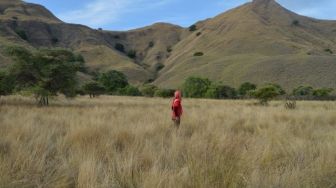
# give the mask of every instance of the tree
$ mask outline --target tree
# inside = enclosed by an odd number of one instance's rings
[[[15,79],[10,75],[6,72],[4,71],[0,71],[0,97],[3,96],[10,95],[12,92],[14,88],[14,85]]]
[[[207,91],[205,95],[206,98],[221,99],[233,99],[237,97],[237,91],[233,88],[229,86],[214,84],[212,84]]]
[[[155,97],[169,98],[174,96],[174,94],[175,90],[169,89],[157,89],[154,94]]]
[[[55,96],[59,93],[63,94],[67,97],[73,97],[76,95],[77,79],[76,73],[84,69],[84,60],[70,51],[62,49],[43,49],[33,52],[21,47],[11,47],[6,50],[14,58],[15,64],[10,68],[10,73],[15,79],[15,85],[21,90],[29,91],[34,94],[38,104],[45,106],[49,104],[49,96]]]
[[[118,93],[121,95],[126,96],[140,96],[142,95],[138,88],[137,88],[133,86],[129,85],[124,88],[120,89],[119,89]]]
[[[295,88],[292,93],[293,93],[294,96],[311,96],[313,95],[313,91],[314,91],[313,87],[309,86],[300,86],[296,88]]]
[[[252,93],[253,96],[257,98],[262,105],[267,105],[269,101],[270,100],[280,95],[281,95],[281,91],[276,87],[273,85],[265,85],[264,87],[260,88],[253,92]]]
[[[192,32],[197,30],[197,26],[194,24],[189,27],[189,31]]]
[[[257,87],[255,84],[248,82],[243,83],[239,88],[238,91],[239,95],[243,96],[247,96],[247,94],[251,91],[255,90]]]
[[[158,89],[156,86],[149,84],[145,84],[147,85],[143,85],[140,89],[141,92],[143,96],[149,97],[153,97],[155,93]]]
[[[194,77],[190,77],[186,79],[182,87],[183,88],[184,96],[194,98],[200,98],[204,97],[206,93],[211,85],[211,81],[205,78]]]
[[[95,81],[94,81],[86,83],[83,87],[83,91],[84,89],[85,94],[89,94],[90,98],[94,98],[104,93],[105,92],[105,88],[102,85]]]
[[[319,98],[329,97],[330,95],[333,91],[333,89],[331,88],[323,88],[319,89],[315,89],[313,92],[313,96]]]
[[[98,80],[101,85],[109,92],[112,94],[112,93],[117,92],[118,89],[121,89],[129,85],[127,78],[123,73],[113,70],[100,74]]]

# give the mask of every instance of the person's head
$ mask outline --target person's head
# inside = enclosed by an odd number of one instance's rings
[[[176,93],[174,95],[176,100],[177,99],[181,99],[182,95],[181,97],[181,92],[178,90],[174,92]]]

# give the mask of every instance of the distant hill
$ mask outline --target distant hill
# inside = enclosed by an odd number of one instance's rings
[[[31,48],[50,47],[70,48],[83,54],[91,70],[102,71],[113,69],[124,72],[133,83],[138,84],[146,82],[152,82],[160,87],[171,88],[179,86],[186,77],[194,75],[207,77],[236,87],[244,81],[249,81],[259,84],[267,82],[276,82],[288,89],[300,85],[311,85],[317,87],[336,87],[336,21],[319,20],[298,15],[284,8],[273,0],[255,0],[210,19],[198,22],[192,28],[183,28],[175,25],[160,23],[134,30],[122,32],[105,31],[101,29],[94,29],[84,26],[64,23],[42,6],[23,2],[18,0],[1,0],[0,5],[0,66],[4,66],[10,63],[10,59],[1,53],[5,46],[16,44]]]

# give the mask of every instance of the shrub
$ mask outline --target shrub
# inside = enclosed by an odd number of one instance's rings
[[[169,46],[168,48],[167,46],[167,52],[170,53],[174,50],[171,49],[173,48]]]
[[[134,50],[130,50],[127,54],[128,57],[132,59],[135,59],[137,55],[136,51]]]
[[[292,23],[292,25],[297,26],[301,25],[300,24],[299,20],[293,20]]]
[[[159,89],[155,86],[150,84],[145,84],[147,85],[143,85],[140,89],[141,92],[143,96],[150,97],[154,97],[155,92]]]
[[[103,29],[102,28],[98,28],[98,31],[103,31]]]
[[[15,78],[7,73],[8,72],[0,71],[0,97],[3,96],[10,95],[14,89],[15,85],[14,86],[15,80]]]
[[[100,84],[104,87],[106,91],[110,92],[110,94],[114,93],[114,92],[127,86],[128,85],[128,81],[126,76],[123,73],[114,70],[104,73],[100,74],[98,80]]]
[[[119,43],[118,42],[115,46],[115,49],[119,51],[120,52],[125,53],[125,48],[123,44]]]
[[[152,40],[150,43],[149,41],[148,47],[150,48],[154,47],[154,42]]]
[[[157,89],[154,94],[155,97],[169,98],[174,96],[174,94],[175,90],[167,89]]]
[[[233,88],[229,86],[222,85],[212,84],[207,91],[205,95],[206,98],[221,99],[235,99],[237,96],[237,91]]]
[[[239,95],[243,96],[247,96],[249,92],[254,90],[258,87],[256,85],[249,82],[247,82],[243,83],[239,88],[238,91]]]
[[[155,71],[159,71],[161,70],[166,66],[164,64],[160,63],[157,64],[155,69],[157,70]]]
[[[51,40],[53,44],[55,44],[59,42],[58,38],[54,37],[53,36]]]
[[[18,36],[22,39],[27,41],[28,39],[28,37],[25,31],[21,29],[18,29],[15,31]]]
[[[195,51],[194,56],[203,56],[205,54],[202,52],[196,52]]]
[[[199,32],[196,34],[197,37],[201,35],[203,33]]]
[[[322,89],[317,89],[313,90],[313,96],[318,98],[329,97],[330,95],[333,91],[333,89],[331,88],[320,88]]]
[[[333,54],[333,51],[332,50],[328,48],[329,49],[325,49],[325,52],[332,54]]]
[[[295,96],[311,96],[313,95],[313,91],[314,91],[313,87],[309,86],[300,86],[296,88],[295,88],[292,93]]]
[[[186,79],[182,87],[183,89],[184,96],[194,98],[203,98],[210,87],[212,83],[211,82],[211,81],[205,78],[194,77],[190,77]]]
[[[137,88],[133,86],[129,85],[121,89],[119,89],[118,94],[125,96],[140,96],[142,95],[138,88]]]
[[[197,26],[194,24],[189,27],[189,31],[192,32],[197,30]]]

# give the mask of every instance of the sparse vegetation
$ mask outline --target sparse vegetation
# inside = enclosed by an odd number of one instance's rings
[[[196,52],[195,51],[194,56],[203,56],[205,54],[202,52]]]

